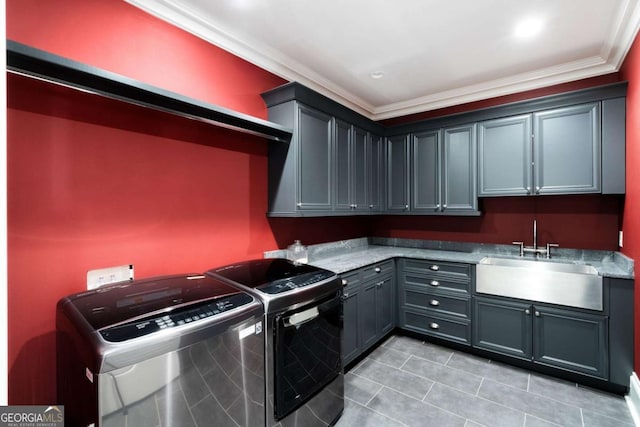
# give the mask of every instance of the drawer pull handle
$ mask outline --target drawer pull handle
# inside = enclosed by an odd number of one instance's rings
[[[344,279],[342,279],[342,286],[347,286],[348,284],[348,280]]]
[[[441,303],[437,300],[434,299],[430,301],[430,305],[433,306],[439,306],[440,304]]]
[[[430,283],[430,285],[436,287],[440,285],[440,283],[438,281],[434,280],[433,279]]]
[[[439,271],[439,269],[440,269],[438,265],[433,265],[429,267],[431,269],[429,270],[435,271]]]
[[[377,273],[380,273],[381,272],[381,268],[380,267],[377,267],[373,270]]]
[[[438,323],[433,322],[429,324],[429,328],[436,330],[440,327]]]

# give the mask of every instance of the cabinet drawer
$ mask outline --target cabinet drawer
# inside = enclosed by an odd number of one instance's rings
[[[470,345],[470,325],[468,321],[437,316],[422,312],[404,309],[404,325],[402,325],[405,329],[448,340]]]
[[[387,276],[391,275],[394,271],[394,261],[392,260],[379,263],[360,269],[362,275],[361,277],[363,281],[367,281],[373,278],[376,278],[382,276]]]
[[[404,284],[416,287],[420,287],[431,290],[431,292],[449,291],[451,292],[469,294],[469,281],[462,280],[462,281],[453,280],[446,277],[441,277],[437,275],[432,275],[414,274],[410,272],[405,272],[403,279]]]
[[[405,261],[405,271],[417,271],[425,273],[441,275],[462,280],[468,280],[471,273],[471,266],[468,264],[419,260],[415,260],[409,259]]]
[[[449,315],[468,319],[470,315],[470,299],[467,297],[463,297],[441,294],[443,293],[433,293],[410,287],[405,287],[403,291],[404,293],[404,305],[408,307],[412,306],[416,308],[428,309],[435,313]]]
[[[352,291],[359,287],[361,282],[359,276],[359,270],[349,272],[340,274],[343,286],[343,292]]]

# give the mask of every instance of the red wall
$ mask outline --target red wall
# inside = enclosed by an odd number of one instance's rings
[[[538,245],[557,243],[566,248],[617,250],[617,238],[623,201],[619,196],[581,195],[576,196],[507,197],[503,198],[489,198],[480,200],[482,213],[481,217],[436,217],[422,216],[414,217],[392,216],[377,217],[373,221],[373,227],[376,235],[385,237],[410,238],[502,244],[510,244],[514,241],[523,241],[528,245],[533,244],[533,220],[537,219]]]
[[[553,240],[566,247],[612,248],[619,219],[620,199],[583,196],[573,198],[485,199],[482,218],[446,218],[418,217],[267,219],[264,214],[267,208],[267,141],[20,77],[10,75],[8,112],[9,404],[46,404],[55,402],[55,302],[64,295],[84,289],[86,270],[134,262],[137,277],[201,270],[228,262],[261,256],[262,251],[288,245],[296,237],[309,244],[376,234],[401,237],[507,243],[516,239],[529,239],[532,217],[538,217],[542,241]],[[266,109],[259,93],[283,83],[281,79],[142,12],[120,0],[7,0],[7,38],[254,116],[266,118]],[[560,92],[604,82],[589,80],[548,90]],[[517,95],[513,100],[539,96],[539,91]],[[578,215],[588,224],[583,228],[571,219]]]
[[[640,184],[640,134],[640,91],[640,38],[636,37],[633,45],[625,60],[620,73],[623,79],[629,81],[627,97],[626,148],[626,196],[623,225],[624,237],[624,247],[622,252],[635,260],[636,272],[640,271],[637,266],[640,261]],[[640,373],[640,292],[636,281],[635,294],[635,361],[634,368],[636,373]]]

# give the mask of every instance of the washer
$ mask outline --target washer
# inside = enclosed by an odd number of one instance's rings
[[[173,426],[261,426],[265,424],[263,306],[256,298],[213,278],[198,274],[159,277],[108,286],[62,298],[57,305],[57,365],[58,401],[65,406],[66,424],[76,426]]]
[[[341,360],[342,314],[342,284],[336,273],[309,265],[296,263],[283,259],[257,259],[208,270],[207,274],[220,279],[260,299],[265,307],[265,318],[266,392],[267,400],[265,417],[267,426],[295,426],[300,427],[333,425],[339,419],[344,407],[344,381]]]

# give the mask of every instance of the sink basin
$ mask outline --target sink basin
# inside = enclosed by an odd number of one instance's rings
[[[476,293],[495,295],[588,309],[603,310],[603,299],[602,278],[594,267],[589,265],[537,260],[514,259],[487,257],[482,259],[476,267]]]

